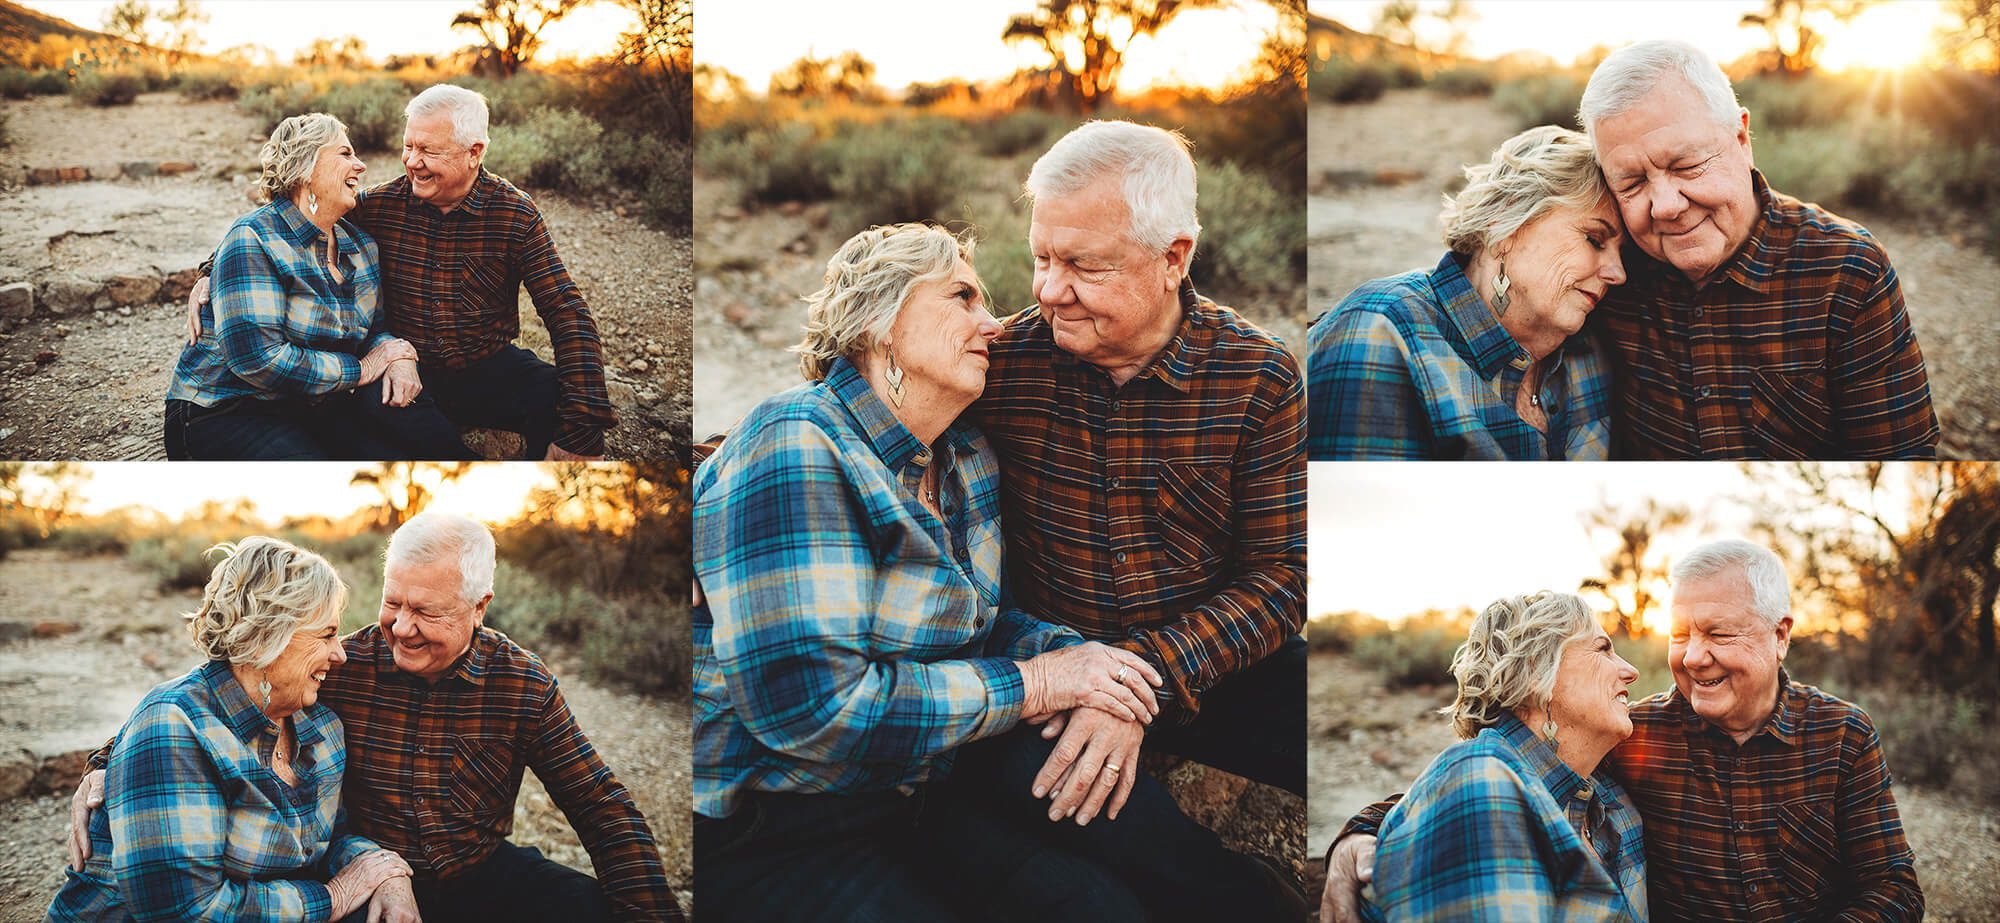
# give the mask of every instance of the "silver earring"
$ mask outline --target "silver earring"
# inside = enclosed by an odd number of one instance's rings
[[[1504,316],[1510,304],[1508,292],[1511,285],[1511,281],[1504,271],[1504,258],[1499,263],[1498,271],[1494,282],[1494,289],[1495,293],[1493,306],[1496,316]]]
[[[893,405],[900,408],[904,400],[904,373],[896,363],[893,352],[889,349],[886,369],[884,375]]]
[[[1557,733],[1557,726],[1552,717],[1548,717],[1545,721],[1543,728],[1543,732],[1553,747],[1558,744]]]
[[[307,207],[309,214],[316,216],[318,211],[318,207],[316,194],[308,191],[307,200]]]
[[[259,685],[259,690],[261,695],[264,708],[268,711],[271,706],[271,700],[272,686],[267,678],[261,678]]]

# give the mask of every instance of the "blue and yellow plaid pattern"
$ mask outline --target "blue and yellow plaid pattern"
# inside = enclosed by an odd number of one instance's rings
[[[325,235],[289,200],[278,200],[241,217],[227,232],[214,260],[211,301],[202,308],[200,340],[181,351],[167,397],[207,406],[240,396],[321,395],[354,388],[360,380],[360,358],[391,335],[380,322],[380,266],[376,243],[344,218],[333,231],[343,278],[336,282],[318,255],[325,251]]]
[[[1433,762],[1383,822],[1376,855],[1374,894],[1364,911],[1374,921],[1555,920],[1647,921],[1646,849],[1640,817],[1623,790],[1602,768],[1585,780],[1557,758],[1554,747],[1509,714],[1471,740],[1452,745]]]
[[[707,603],[694,612],[695,811],[710,818],[729,816],[744,791],[824,793],[880,791],[945,773],[955,747],[1011,729],[1020,716],[1024,688],[1014,661],[1082,640],[1076,633],[1037,620],[1003,601],[997,463],[983,436],[956,425],[936,440],[937,458],[900,423],[851,364],[838,359],[825,380],[786,391],[757,406],[698,472],[694,484],[694,562]],[[925,468],[939,463],[941,523],[917,499]]]
[[[1610,369],[1586,333],[1570,337],[1559,350],[1539,389],[1548,420],[1546,435],[1520,418],[1514,401],[1531,358],[1480,298],[1454,255],[1447,252],[1431,271],[1415,270],[1365,283],[1314,322],[1308,332],[1308,453],[1310,460],[1478,459],[1483,460],[1600,460],[1610,457]]]
[[[377,844],[347,832],[340,796],[345,760],[342,724],[326,706],[310,705],[291,716],[297,743],[296,786],[286,784],[267,765],[277,738],[277,726],[262,714],[222,661],[212,661],[148,693],[121,731],[110,755],[105,809],[93,813],[90,828],[92,856],[82,874],[70,870],[47,915],[49,921],[171,920],[191,921],[324,921],[333,909],[324,880]]]

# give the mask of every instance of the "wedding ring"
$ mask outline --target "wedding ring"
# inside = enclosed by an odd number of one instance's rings
[[[1128,666],[1122,665],[1114,676],[1114,680],[1121,683],[1124,682],[1129,670]]]
[[[1121,768],[1118,764],[1106,763],[1103,768],[1104,771],[1114,775],[1121,771]]]

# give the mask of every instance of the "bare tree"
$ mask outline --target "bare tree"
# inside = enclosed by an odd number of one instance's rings
[[[152,42],[152,27],[154,23],[154,12],[150,4],[142,0],[120,0],[106,12],[101,20],[103,31],[107,34],[136,44],[150,46]]]
[[[1970,70],[2000,73],[2000,0],[1953,0],[1952,9],[1962,25],[1958,28],[1942,30],[1941,35],[1946,51],[1960,66]]]
[[[541,47],[543,30],[589,0],[482,0],[478,7],[458,14],[452,21],[452,28],[476,31],[485,43],[491,60],[502,76],[512,76],[534,57]]]
[[[317,38],[294,54],[294,63],[307,67],[319,67],[339,69],[365,69],[373,65],[367,54],[365,42],[357,36],[350,35],[339,39],[323,37]]]
[[[373,508],[377,527],[388,531],[398,527],[424,510],[434,497],[435,489],[443,484],[458,480],[473,469],[473,462],[440,463],[422,462],[381,462],[357,471],[350,479],[351,486],[367,486],[375,489],[382,501]]]
[[[107,34],[160,51],[171,64],[179,64],[203,44],[198,29],[208,22],[209,17],[196,0],[177,0],[162,10],[143,0],[120,0],[102,16],[103,29]]]
[[[1156,34],[1182,11],[1223,7],[1228,0],[1043,0],[1033,12],[1012,16],[1002,35],[1004,42],[1027,42],[1040,46],[1062,72],[1065,94],[1084,112],[1094,112],[1114,95],[1131,40]]]
[[[1761,28],[1769,38],[1772,69],[1782,73],[1797,74],[1813,70],[1824,48],[1825,38],[1811,23],[1822,14],[1841,22],[1850,21],[1870,4],[1870,0],[1768,0],[1762,10],[1744,14],[1740,20],[1740,26]]]
[[[1653,591],[1667,579],[1665,563],[1648,559],[1653,545],[1661,536],[1687,527],[1691,515],[1685,507],[1662,504],[1650,497],[1636,509],[1617,508],[1607,502],[1586,514],[1586,526],[1594,538],[1610,540],[1604,557],[1603,576],[1585,579],[1579,590],[1607,602],[1616,622],[1610,630],[1619,637],[1638,637],[1646,635],[1645,616],[1664,602]]]
[[[666,124],[655,126],[684,139],[691,135],[693,115],[690,103],[694,84],[692,0],[618,0],[637,15],[636,28],[620,35],[613,63],[631,83],[642,112]]]
[[[857,51],[849,50],[827,58],[819,58],[809,53],[771,76],[769,86],[770,95],[811,99],[842,98],[854,100],[879,98],[880,90],[875,83],[876,66]]]

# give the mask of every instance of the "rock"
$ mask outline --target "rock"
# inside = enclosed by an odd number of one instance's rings
[[[202,277],[198,266],[169,274],[164,278],[162,286],[156,297],[160,300],[183,304],[195,283]]]
[[[35,303],[34,286],[26,281],[0,286],[0,319],[26,319],[32,315]]]
[[[105,291],[115,305],[127,308],[119,313],[129,316],[129,305],[152,303],[163,285],[163,278],[151,269],[118,274],[107,281]]]
[[[810,250],[810,245],[804,235],[793,240],[784,247],[785,252],[797,255],[802,255],[807,254]]]
[[[634,406],[637,401],[636,389],[631,385],[622,381],[612,380],[607,382],[607,390],[609,398],[615,406]]]
[[[133,310],[131,306],[127,305],[121,305],[116,308],[116,312],[119,317],[128,318],[133,317]]]
[[[751,325],[751,314],[749,308],[743,302],[737,301],[726,305],[723,310],[724,319],[734,326],[744,329],[749,329]]]
[[[721,219],[730,221],[743,219],[747,214],[745,210],[741,207],[736,205],[727,205],[718,210],[717,215]]]
[[[16,798],[29,794],[39,766],[33,754],[24,749],[16,748],[0,755],[0,800]]]
[[[637,374],[646,374],[650,369],[650,364],[644,359],[634,359],[627,365],[627,369],[631,372]]]
[[[829,203],[816,203],[807,209],[805,213],[806,219],[815,230],[823,230],[829,225],[831,210]]]
[[[71,278],[53,280],[45,284],[40,293],[40,302],[54,317],[88,310],[100,287],[88,281]]]
[[[106,181],[120,179],[124,174],[122,166],[117,164],[96,164],[86,167],[89,180]]]
[[[5,621],[0,621],[0,644],[32,637],[33,633],[33,626],[27,622]]]
[[[150,161],[136,161],[123,164],[123,170],[126,177],[139,178],[157,175],[158,171],[158,164]]]
[[[806,206],[804,202],[796,200],[788,200],[779,206],[780,213],[788,217],[797,217],[801,215],[805,212]]]
[[[73,793],[79,780],[89,768],[89,757],[93,750],[85,749],[50,756],[42,760],[36,772],[28,794],[35,795],[53,794],[60,795]]]
[[[1381,169],[1376,172],[1373,177],[1374,184],[1384,186],[1396,186],[1421,179],[1425,175],[1420,171],[1416,171],[1404,169]]]
[[[36,622],[32,630],[34,637],[41,639],[48,639],[60,637],[80,630],[78,623],[52,620]]]
[[[664,349],[656,342],[648,341],[645,346],[644,351],[650,357],[658,358],[664,354]]]
[[[86,167],[78,166],[71,166],[58,168],[61,182],[80,182],[90,179],[89,171]]]
[[[53,351],[48,350],[44,350],[36,353],[33,358],[36,365],[45,365],[54,362],[58,358],[58,354]]]
[[[158,175],[165,176],[173,176],[192,172],[197,169],[197,165],[191,162],[179,161],[160,162],[157,166]]]
[[[56,168],[30,168],[27,172],[27,181],[29,185],[49,185],[59,183],[63,181],[60,170]]]

